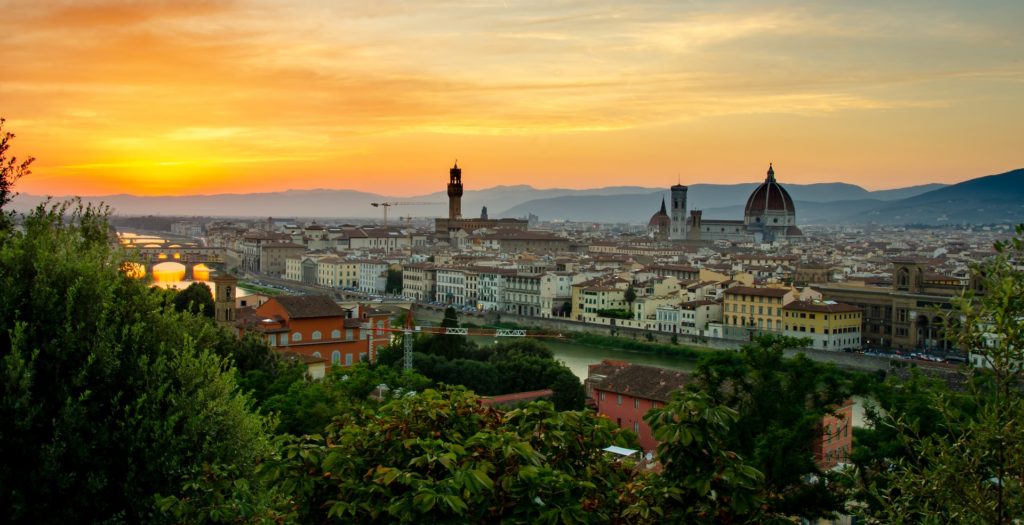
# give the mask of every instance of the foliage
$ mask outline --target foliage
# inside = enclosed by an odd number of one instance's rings
[[[912,409],[924,406],[924,417],[907,410],[895,410],[877,417],[880,424],[875,426],[895,434],[893,450],[883,467],[869,470],[862,479],[862,484],[878,504],[868,508],[873,519],[889,523],[1017,523],[1024,514],[1024,400],[1021,395],[1024,357],[1024,273],[1017,266],[1024,256],[1024,228],[1017,226],[1015,238],[996,244],[998,255],[972,271],[981,282],[980,293],[970,289],[956,303],[960,329],[955,335],[959,347],[967,350],[984,366],[967,370],[969,379],[962,394],[955,393],[940,385],[930,385],[915,401],[899,407]]]
[[[262,404],[263,409],[279,415],[278,433],[296,435],[321,434],[334,417],[370,404],[368,397],[380,384],[388,387],[384,401],[397,394],[421,390],[429,386],[429,380],[413,372],[402,372],[388,366],[359,363],[351,367],[344,368],[336,367],[321,381],[307,381],[303,378],[291,382],[284,391],[271,396]]]
[[[215,305],[212,293],[208,285],[202,282],[194,282],[186,288],[180,291],[174,296],[173,303],[176,310],[181,311],[187,311],[213,318]]]
[[[820,436],[821,419],[852,396],[863,391],[862,382],[854,375],[811,360],[800,354],[790,359],[783,359],[783,349],[802,347],[803,340],[776,336],[762,336],[736,354],[721,353],[709,354],[698,365],[696,388],[706,391],[716,403],[737,411],[740,422],[726,443],[765,475],[760,489],[764,507],[771,514],[814,518],[827,516],[842,509],[844,496],[827,483],[828,478],[814,462],[810,444]]]
[[[394,269],[388,269],[385,287],[385,293],[392,294],[401,294],[403,289],[403,274],[402,270]]]
[[[394,400],[375,411],[363,410],[344,414],[329,427],[326,437],[314,436],[289,442],[279,460],[267,464],[267,473],[288,489],[298,503],[298,521],[309,523],[479,523],[497,521],[513,523],[556,523],[610,522],[622,511],[615,489],[624,486],[637,473],[607,457],[600,449],[612,444],[628,445],[625,433],[606,420],[578,412],[556,412],[550,404],[541,402],[508,412],[482,406],[476,396],[463,390],[426,391],[422,395]]]
[[[634,315],[632,311],[627,309],[601,309],[597,310],[596,314],[601,317],[620,319],[633,319]]]
[[[632,303],[637,299],[637,294],[633,284],[629,284],[627,288],[624,293],[624,300],[630,305],[630,309],[632,309]]]
[[[653,509],[661,520],[674,523],[766,523],[770,516],[763,512],[764,497],[758,490],[763,480],[763,474],[745,462],[741,456],[732,450],[730,435],[738,430],[740,415],[736,410],[717,404],[705,392],[676,392],[671,402],[660,408],[650,410],[644,417],[659,443],[657,453],[663,467],[662,475],[655,478],[646,490],[647,496],[638,508],[647,509],[650,503],[657,502],[658,506]]]
[[[497,395],[551,388],[554,392],[553,401],[559,410],[575,410],[583,407],[584,395],[581,383],[568,367],[554,359],[551,350],[535,340],[527,339],[499,343],[483,348],[470,343],[453,352],[448,346],[436,344],[433,340],[452,337],[448,335],[426,336],[418,340],[414,357],[415,369],[438,384],[462,385],[481,395]]]
[[[0,248],[0,407],[0,449],[6,452],[0,471],[0,506],[12,523],[139,521],[160,522],[154,506],[156,494],[175,494],[182,479],[201,471],[205,465],[231,467],[241,479],[251,479],[256,464],[270,452],[266,430],[273,422],[252,412],[248,398],[238,392],[228,361],[212,350],[221,332],[209,320],[166,307],[160,294],[150,292],[142,282],[123,276],[118,270],[124,254],[110,247],[104,210],[66,204],[47,209],[41,206],[24,218],[25,232],[13,234]]]
[[[672,344],[663,344],[638,340],[629,338],[608,336],[581,332],[572,332],[566,335],[576,343],[590,346],[628,350],[663,355],[667,355],[695,361],[704,355],[713,355],[721,352],[700,349],[687,346],[680,346]]]
[[[30,165],[35,161],[34,157],[28,157],[19,162],[17,157],[8,155],[9,150],[16,134],[3,130],[5,119],[0,118],[0,242],[3,234],[9,230],[11,223],[11,217],[4,209],[16,195],[13,189],[15,182],[21,178],[31,173]]]

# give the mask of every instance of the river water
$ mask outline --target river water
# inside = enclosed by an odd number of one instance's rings
[[[696,369],[696,362],[674,356],[645,353],[626,350],[582,345],[565,340],[553,339],[543,339],[539,341],[552,350],[556,359],[563,362],[581,381],[588,376],[588,365],[600,363],[604,359],[625,361],[630,363],[647,365],[691,372]],[[854,397],[853,423],[854,427],[865,427],[864,400],[859,397]],[[489,345],[495,343],[495,338],[485,337],[469,337],[481,346]]]

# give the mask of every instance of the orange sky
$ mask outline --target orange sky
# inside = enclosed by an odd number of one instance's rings
[[[78,1],[0,0],[4,30],[0,36],[0,113],[17,136],[12,153],[37,156],[33,174],[17,183],[21,193],[64,195],[223,193],[309,188],[346,188],[408,196],[442,189],[452,160],[459,158],[469,190],[504,184],[529,184],[537,187],[664,186],[676,183],[759,181],[771,160],[782,183],[842,181],[877,189],[931,182],[953,182],[1024,166],[1024,2],[786,2],[421,1],[417,2],[315,1]]]

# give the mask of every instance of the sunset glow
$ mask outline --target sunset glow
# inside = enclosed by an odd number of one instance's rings
[[[792,183],[844,181],[875,190],[931,182],[953,182],[1021,167],[1024,130],[1024,2],[1013,0],[977,3],[883,2],[631,2],[627,3],[480,1],[465,2],[223,1],[76,1],[0,0],[6,30],[0,38],[0,113],[17,136],[16,154],[37,156],[33,174],[17,183],[22,193],[61,195],[242,193],[315,188],[346,188],[391,195],[421,194],[442,189],[450,163],[457,157],[473,190],[504,184],[578,188],[620,185],[663,187],[676,182],[758,182],[772,160],[782,181]]]

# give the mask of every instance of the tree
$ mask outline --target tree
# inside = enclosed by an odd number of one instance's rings
[[[210,320],[169,308],[141,281],[123,276],[118,269],[126,254],[110,246],[105,212],[101,209],[65,204],[48,208],[41,206],[24,218],[24,233],[13,233],[0,247],[0,450],[6,451],[0,470],[0,504],[8,523],[101,522],[160,522],[168,519],[155,508],[157,494],[177,494],[184,479],[202,475],[204,466],[218,466],[235,472],[238,480],[256,489],[255,466],[271,452],[267,432],[272,421],[251,411],[251,401],[238,391],[229,362],[211,349],[222,332]]]
[[[173,304],[176,310],[181,311],[187,311],[204,315],[208,317],[213,318],[215,314],[215,305],[211,290],[207,284],[202,282],[194,282],[187,287],[176,294],[173,300]]]
[[[19,162],[17,157],[9,156],[8,152],[15,137],[15,134],[4,130],[5,119],[0,116],[0,235],[9,230],[11,223],[10,213],[4,209],[16,195],[13,189],[15,182],[21,178],[31,173],[30,167],[35,159],[30,156]]]
[[[752,344],[743,346],[740,353],[713,353],[701,358],[694,387],[706,392],[715,403],[736,410],[740,421],[726,444],[764,475],[760,488],[764,506],[771,515],[800,516],[808,519],[828,516],[843,509],[843,496],[814,462],[811,445],[820,435],[822,417],[862,390],[858,376],[812,361],[801,354],[785,360],[782,352],[787,348],[801,348],[806,343],[802,340],[777,336],[761,336]]]
[[[637,294],[633,284],[629,284],[624,294],[624,299],[629,305],[630,315],[629,319],[633,317],[632,310],[633,302],[637,299]]]
[[[607,420],[581,412],[556,412],[549,403],[537,402],[515,410],[505,411],[482,406],[476,396],[459,388],[439,391],[428,390],[417,396],[399,398],[375,410],[363,410],[342,414],[329,428],[326,435],[291,441],[279,459],[268,463],[265,470],[279,482],[295,488],[292,495],[297,506],[297,520],[304,523],[338,522],[349,523],[506,523],[611,522],[623,511],[616,491],[639,473],[609,458],[601,449],[613,444],[628,445],[625,433]]]
[[[881,481],[868,486],[883,506],[872,517],[890,523],[1018,523],[1024,512],[1024,401],[1021,394],[1024,378],[1024,272],[1017,266],[1024,256],[1024,225],[1019,225],[1012,240],[996,243],[997,256],[973,269],[973,277],[980,280],[980,291],[968,290],[956,303],[958,315],[949,320],[960,327],[954,336],[960,348],[969,351],[977,366],[965,370],[969,377],[962,395],[938,385],[924,391],[924,403],[934,407],[932,428],[923,427],[909,413],[890,413],[881,420],[894,429],[900,446],[910,453],[897,455],[874,477]]]
[[[403,290],[403,272],[399,269],[389,269],[387,271],[387,275],[385,288],[385,292],[389,294],[401,294]]]

